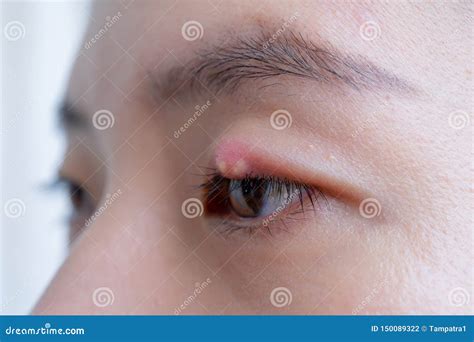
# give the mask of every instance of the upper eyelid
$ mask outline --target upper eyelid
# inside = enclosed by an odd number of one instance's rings
[[[246,173],[258,175],[271,175],[275,177],[294,180],[322,190],[326,194],[352,205],[358,207],[361,201],[367,198],[375,196],[370,188],[366,187],[362,181],[354,182],[352,176],[358,169],[357,165],[347,163],[342,157],[341,162],[325,163],[325,157],[321,154],[313,154],[313,162],[308,163],[305,159],[299,158],[296,154],[286,153],[285,146],[289,140],[275,140],[267,148],[260,138],[249,135],[246,139],[227,137],[220,140],[215,151],[214,163],[221,174],[231,178],[240,178],[243,169]]]
[[[62,188],[66,185],[73,184],[77,185],[77,183],[73,180],[63,175],[59,174],[46,184],[45,188],[48,190],[54,190]]]

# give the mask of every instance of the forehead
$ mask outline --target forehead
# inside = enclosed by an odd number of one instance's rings
[[[97,1],[92,8],[88,27],[75,64],[68,93],[69,101],[86,108],[89,115],[105,106],[121,108],[124,101],[132,102],[144,94],[151,85],[149,76],[178,65],[182,65],[203,46],[223,44],[228,37],[244,34],[265,26],[277,36],[288,29],[330,41],[335,47],[354,54],[367,55],[384,68],[402,71],[420,56],[413,53],[404,56],[404,64],[400,64],[396,54],[407,50],[406,42],[412,40],[413,27],[421,39],[433,29],[433,25],[420,22],[420,11],[431,11],[434,15],[438,9],[429,5],[419,5],[388,3],[360,3],[309,1],[278,1],[278,6],[272,1],[226,1],[222,2],[208,1],[152,1],[138,0],[128,4],[124,1]],[[445,26],[442,20],[437,22],[437,28]],[[426,17],[433,19],[436,15]]]

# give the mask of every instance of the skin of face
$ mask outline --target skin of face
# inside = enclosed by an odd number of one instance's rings
[[[61,174],[85,187],[95,208],[107,207],[82,229],[80,217],[73,221],[70,254],[33,311],[38,314],[473,314],[473,306],[468,300],[456,306],[455,292],[473,298],[473,244],[471,187],[472,181],[471,163],[472,133],[470,125],[454,128],[453,115],[472,113],[472,3],[429,2],[381,2],[279,1],[136,1],[128,7],[119,2],[98,1],[92,8],[90,24],[77,57],[66,96],[90,127],[67,129],[68,146]],[[280,40],[291,31],[350,56],[357,56],[402,79],[407,86],[387,87],[377,84],[360,88],[334,82],[319,82],[299,77],[286,76],[246,83],[233,92],[221,93],[207,86],[197,94],[179,88],[163,94],[168,78],[193,61],[202,49],[224,46],[241,36],[250,37],[263,29]],[[283,212],[269,224],[269,229],[241,230],[228,234],[220,216],[203,214],[199,204],[205,205],[200,185],[211,167],[229,178],[238,178],[250,172],[290,178],[316,186],[324,191],[312,210],[292,215]],[[291,125],[283,129],[273,128],[270,115],[279,109],[290,113]],[[102,109],[112,113],[113,125],[105,129],[95,129],[93,115]],[[183,24],[195,20],[203,37],[186,39]],[[198,216],[187,213],[187,199],[196,199]],[[375,205],[375,215],[363,211],[365,199]],[[111,23],[104,34],[100,33],[106,23]],[[209,102],[200,115],[193,114]]]

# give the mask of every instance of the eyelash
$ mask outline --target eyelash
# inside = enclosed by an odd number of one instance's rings
[[[248,174],[243,179],[235,180],[224,177],[214,170],[207,175],[208,179],[198,187],[204,191],[205,216],[214,216],[223,218],[221,224],[224,232],[229,234],[234,232],[243,230],[252,233],[259,229],[264,228],[271,234],[271,227],[279,220],[287,230],[286,220],[292,218],[292,216],[305,212],[305,203],[309,201],[311,210],[315,210],[315,204],[319,204],[321,198],[327,203],[327,199],[322,191],[316,187],[284,178],[280,178],[272,176],[264,176]],[[279,207],[282,208],[277,214],[273,213],[265,217],[232,219],[233,209],[230,203],[230,196],[233,191],[239,189],[239,185],[246,184],[252,182],[258,184],[266,184],[267,190],[264,201],[268,200],[270,194],[275,194],[279,199],[283,198],[285,194],[291,194],[290,199],[296,193],[298,201],[292,200]],[[298,202],[298,208],[287,210],[295,206],[294,202]]]
[[[74,181],[62,176],[58,176],[52,183],[47,186],[48,190],[53,190],[60,189],[66,191],[68,197],[69,197],[73,210],[80,210],[81,206],[84,204],[85,198],[87,195],[87,190],[82,186]]]

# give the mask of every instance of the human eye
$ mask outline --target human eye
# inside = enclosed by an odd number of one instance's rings
[[[86,187],[85,185],[64,174],[60,174],[54,182],[54,187],[63,190],[70,209],[67,215],[67,220],[71,230],[72,235],[76,236],[78,231],[79,231],[87,225],[87,219],[93,214],[96,205],[94,198],[91,193]]]
[[[248,174],[239,179],[227,178],[217,173],[213,173],[205,183],[200,186],[204,192],[205,213],[209,217],[221,219],[219,226],[225,232],[247,231],[251,233],[264,227],[271,235],[273,229],[278,228],[287,229],[287,221],[304,218],[306,212],[315,210],[317,202],[325,199],[323,192],[316,187],[286,178],[282,178],[266,175],[256,175]]]

